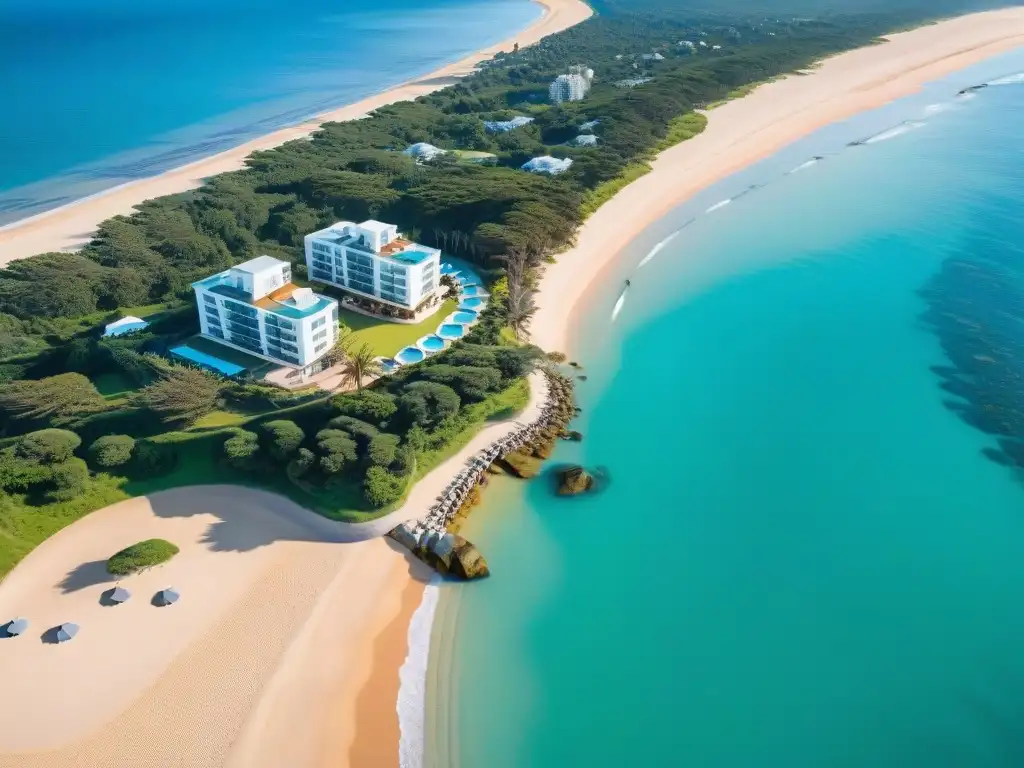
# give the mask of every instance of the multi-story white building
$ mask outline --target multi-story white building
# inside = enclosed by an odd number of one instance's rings
[[[194,283],[202,335],[217,342],[283,365],[308,371],[331,347],[336,339],[338,316],[338,301],[314,293],[311,289],[298,287],[291,282],[291,265],[287,262],[264,255]]]
[[[361,223],[341,222],[306,236],[304,241],[306,261],[310,278],[341,288],[357,296],[365,297],[413,313],[437,294],[440,287],[440,251],[402,238],[395,225],[369,220]]]
[[[550,100],[556,104],[568,101],[575,101],[582,100],[589,90],[590,84],[582,74],[564,74],[559,76],[550,84],[549,91]]]

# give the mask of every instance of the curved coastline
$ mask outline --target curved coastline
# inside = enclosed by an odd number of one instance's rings
[[[581,0],[532,0],[543,7],[542,15],[526,28],[502,41],[416,79],[387,89],[362,100],[324,113],[294,126],[278,130],[235,147],[149,178],[128,182],[62,206],[0,227],[0,267],[15,260],[44,252],[74,250],[86,244],[102,221],[117,215],[128,215],[145,200],[198,188],[208,177],[242,168],[246,157],[254,152],[271,149],[287,142],[308,137],[324,123],[357,119],[376,109],[396,102],[413,99],[447,86],[472,73],[477,65],[517,43],[523,47],[534,44],[544,37],[564,30],[589,18],[594,11]]]
[[[708,124],[703,133],[657,155],[651,172],[621,190],[584,223],[577,237],[577,245],[557,257],[543,272],[537,298],[539,309],[531,328],[532,341],[545,349],[575,354],[582,333],[581,318],[593,294],[619,266],[628,246],[650,226],[701,191],[824,127],[918,92],[922,86],[1024,44],[1024,7],[962,16],[887,37],[887,44],[857,49],[827,59],[813,71],[761,86],[748,94],[708,112]],[[427,692],[431,710],[424,766],[436,765],[436,753],[442,753],[458,766],[458,743],[453,731],[458,661],[451,650],[437,648],[441,640],[449,642],[456,638],[461,587],[443,591],[433,627],[429,677],[435,689]],[[647,264],[694,219],[658,242],[637,267]],[[795,172],[823,159],[816,156],[791,172]],[[430,739],[440,742],[433,749]]]

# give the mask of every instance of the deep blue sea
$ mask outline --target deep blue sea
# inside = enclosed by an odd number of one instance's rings
[[[553,497],[549,480],[497,482],[463,531],[485,553],[494,575],[486,582],[444,590],[431,647],[427,764],[439,768],[563,768],[567,766],[693,766],[719,768],[1021,768],[1024,758],[1024,485],[985,424],[1018,418],[1024,397],[1024,78],[956,98],[960,88],[1024,71],[1022,51],[930,85],[924,93],[820,132],[692,200],[641,236],[584,311],[577,355],[588,379],[578,383],[582,444],[561,444],[553,460],[606,468],[610,484],[598,495],[569,500]]]
[[[167,170],[416,77],[507,37],[540,16],[540,6],[525,0],[83,0],[0,0],[0,225],[128,181]]]

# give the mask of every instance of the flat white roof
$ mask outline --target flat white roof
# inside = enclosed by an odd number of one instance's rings
[[[358,226],[363,229],[374,232],[382,232],[396,225],[384,223],[376,220],[367,220],[358,225]]]
[[[287,264],[285,261],[266,255],[262,255],[235,266],[231,267],[231,269],[252,274],[257,274],[272,268]]]

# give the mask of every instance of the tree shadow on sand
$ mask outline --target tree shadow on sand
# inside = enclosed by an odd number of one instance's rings
[[[67,573],[58,585],[63,593],[68,594],[82,589],[112,582],[118,578],[106,572],[106,560],[97,560],[83,563],[77,566]]]

